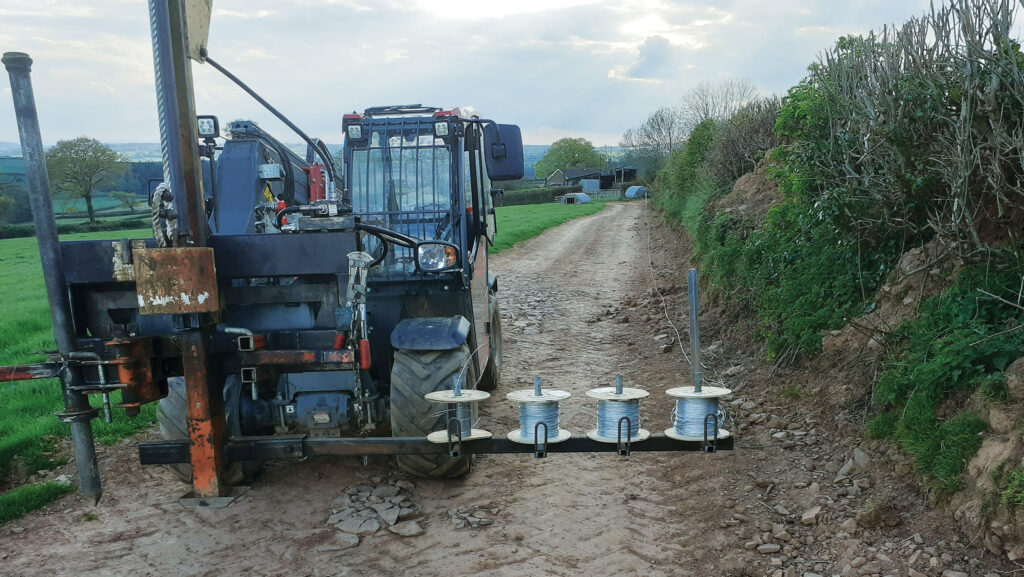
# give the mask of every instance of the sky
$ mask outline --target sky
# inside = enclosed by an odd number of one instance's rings
[[[341,142],[341,114],[377,105],[418,103],[442,107],[471,105],[485,117],[521,126],[526,144],[547,144],[565,136],[584,136],[598,146],[616,145],[625,129],[640,125],[656,107],[676,105],[689,88],[703,81],[747,79],[765,93],[782,93],[803,78],[808,65],[840,36],[865,33],[925,12],[930,0],[719,0],[715,1],[625,0],[214,0],[208,53],[308,132],[332,144]],[[3,0],[0,4],[0,51],[27,52],[34,60],[32,76],[44,143],[87,135],[105,142],[157,142],[159,138],[147,3],[143,0]],[[216,114],[224,123],[241,118],[253,119],[286,143],[299,140],[210,65],[192,64],[198,114]],[[0,81],[0,141],[18,142],[9,84]]]

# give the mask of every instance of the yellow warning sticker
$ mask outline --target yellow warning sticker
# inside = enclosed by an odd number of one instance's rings
[[[271,188],[269,184],[267,184],[263,193],[264,196],[267,202],[274,202],[274,197],[272,193]]]

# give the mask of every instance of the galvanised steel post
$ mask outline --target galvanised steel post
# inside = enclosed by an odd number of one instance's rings
[[[702,392],[702,379],[700,350],[699,327],[698,318],[699,312],[698,289],[698,273],[696,269],[689,269],[688,274],[688,291],[690,315],[691,356],[692,372],[695,392]]]
[[[32,60],[26,53],[8,52],[3,55],[2,61],[9,74],[29,190],[29,195],[51,316],[54,336],[60,356],[67,358],[74,350],[76,337],[71,315],[70,300],[62,262],[62,257],[53,209],[43,147],[30,75]],[[77,390],[82,383],[81,369],[64,364],[61,370],[61,379],[65,410],[57,416],[61,421],[69,423],[82,494],[96,503],[102,494],[94,443],[90,422],[98,412],[90,406],[87,396]]]

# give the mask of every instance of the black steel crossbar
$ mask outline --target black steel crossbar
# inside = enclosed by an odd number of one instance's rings
[[[299,436],[233,438],[225,447],[225,455],[229,461],[246,461],[296,459],[315,456],[425,455],[448,455],[449,445],[432,443],[420,437],[313,438]],[[188,463],[190,454],[187,440],[177,441],[154,441],[139,443],[140,462],[146,465]],[[707,451],[710,443],[674,440],[661,434],[656,434],[643,441],[633,441],[629,446],[630,452],[672,452]],[[461,442],[461,454],[496,454],[535,453],[535,445],[514,443],[502,437]],[[545,444],[546,453],[619,453],[618,444],[594,441],[585,436],[574,436],[564,442]],[[733,450],[733,437],[717,440],[714,450]]]

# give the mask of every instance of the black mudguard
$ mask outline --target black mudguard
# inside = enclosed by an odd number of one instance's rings
[[[420,351],[431,350],[451,350],[456,349],[466,343],[470,329],[470,322],[462,315],[452,317],[430,317],[405,319],[399,322],[391,334],[391,344],[395,349]]]

